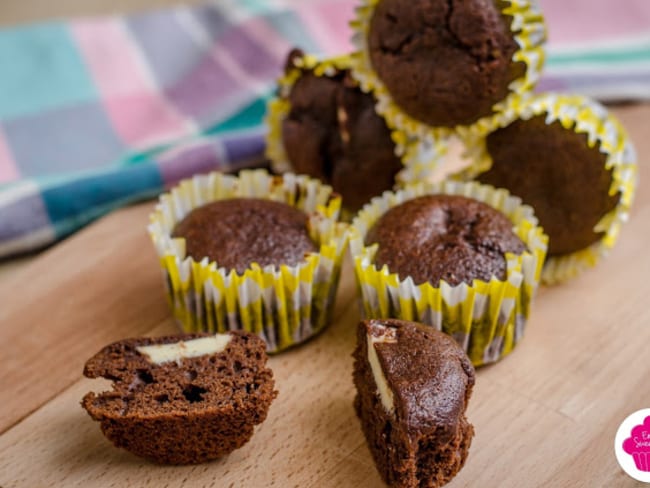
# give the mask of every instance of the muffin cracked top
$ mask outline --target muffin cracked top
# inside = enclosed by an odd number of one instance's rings
[[[463,283],[471,284],[474,279],[489,281],[493,276],[502,280],[506,278],[506,253],[521,254],[527,248],[513,231],[513,223],[503,214],[486,204],[473,199],[455,195],[428,195],[415,198],[391,209],[382,216],[369,231],[365,240],[366,245],[378,243],[378,250],[375,256],[375,264],[380,268],[386,264],[391,273],[397,273],[402,280],[411,277],[415,284],[430,283],[435,287],[442,280],[453,286]]]

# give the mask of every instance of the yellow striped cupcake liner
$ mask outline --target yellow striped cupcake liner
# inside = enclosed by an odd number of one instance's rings
[[[538,225],[531,207],[522,204],[520,199],[511,195],[505,190],[472,182],[468,183],[446,181],[438,183],[422,183],[410,185],[397,192],[389,192],[375,198],[360,211],[352,224],[350,242],[364,315],[368,318],[397,318],[425,323],[454,337],[476,366],[492,363],[509,354],[522,337],[534,295],[538,285],[547,248],[547,237]],[[402,280],[385,266],[380,269],[373,263],[378,245],[365,246],[364,240],[367,233],[383,214],[404,202],[417,197],[432,194],[460,195],[481,201],[504,213],[513,223],[513,229],[528,249],[520,255],[506,254],[507,272],[505,281],[494,278],[490,281],[474,280],[471,286],[463,283],[454,287],[442,280],[437,288],[428,283],[416,285],[410,277]]]
[[[308,177],[286,174],[280,177],[270,175],[265,170],[242,171],[238,177],[215,172],[185,180],[169,192],[160,196],[159,202],[150,217],[149,233],[157,251],[174,317],[185,332],[225,332],[231,330],[244,330],[255,333],[266,340],[268,352],[278,352],[300,343],[318,333],[329,323],[344,253],[347,247],[348,226],[337,221],[341,202],[328,186]],[[243,274],[224,268],[206,258],[199,262],[186,255],[185,239],[171,237],[174,228],[191,210],[213,201],[239,197],[262,198],[286,203],[308,214],[308,225],[311,238],[319,245],[319,252],[307,254],[303,262],[295,266],[262,267],[253,262]]]
[[[442,127],[433,127],[408,115],[394,102],[387,88],[373,68],[370,56],[368,41],[371,21],[376,7],[382,0],[361,0],[361,4],[356,9],[356,17],[350,24],[354,32],[352,39],[356,51],[352,54],[352,74],[365,92],[372,92],[377,100],[376,111],[387,120],[388,126],[399,134],[398,138],[409,139],[415,137],[424,137],[442,141],[456,132],[461,133],[471,127],[476,130],[488,131],[493,119],[501,112],[511,111],[517,94],[529,92],[536,84],[540,77],[545,59],[546,26],[542,12],[536,0],[503,0],[503,14],[512,17],[510,29],[519,48],[513,55],[512,62],[522,62],[526,65],[525,74],[510,83],[510,95],[493,106],[494,114],[481,118],[470,126]]]
[[[603,238],[586,248],[577,252],[560,256],[549,256],[542,274],[542,283],[553,284],[565,281],[592,267],[613,248],[618,238],[621,226],[628,218],[638,179],[635,150],[625,130],[618,120],[613,116],[600,104],[583,96],[551,93],[538,94],[540,95],[522,97],[516,102],[517,108],[515,112],[500,115],[491,131],[507,126],[518,118],[525,120],[544,114],[548,124],[558,121],[568,130],[587,135],[589,148],[599,144],[600,151],[607,155],[605,167],[612,171],[612,183],[609,190],[610,195],[620,194],[619,204],[612,211],[603,216],[594,228],[595,233],[604,233]],[[486,148],[486,135],[479,131],[469,131],[465,136],[466,153],[473,164],[459,175],[463,179],[473,178],[492,167],[492,160]]]
[[[283,144],[282,131],[282,124],[290,112],[291,105],[288,99],[292,88],[305,71],[311,71],[317,76],[330,77],[343,70],[349,70],[352,64],[350,56],[345,55],[324,59],[320,59],[315,56],[306,54],[293,60],[295,68],[290,70],[278,80],[278,96],[269,101],[265,123],[268,128],[266,139],[266,156],[270,160],[273,171],[282,173],[293,170]],[[391,137],[395,146],[396,155],[401,158],[404,167],[396,176],[396,186],[429,179],[447,151],[448,147],[446,140],[440,139],[433,139],[430,133],[423,138],[407,137],[403,131],[391,131]]]

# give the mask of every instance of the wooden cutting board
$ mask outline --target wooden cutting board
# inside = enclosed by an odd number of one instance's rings
[[[41,255],[0,283],[0,486],[4,488],[52,486],[115,487],[133,486],[298,487],[368,487],[381,486],[352,408],[351,356],[358,311],[350,266],[343,275],[333,324],[322,335],[301,347],[270,359],[280,394],[272,406],[268,418],[244,448],[217,462],[191,467],[156,467],[111,446],[78,403],[86,391],[104,389],[108,384],[82,379],[83,362],[108,342],[130,336],[175,332],[164,298],[160,273],[145,227],[152,202],[118,211]],[[650,251],[650,185],[647,181],[650,155],[650,105],[617,109],[638,145],[642,180],[630,223],[624,227],[619,244],[603,264],[565,285],[540,289],[523,342],[502,362],[480,370],[468,415],[477,432],[466,465],[449,487],[552,487],[638,486],[618,468],[612,448],[617,425],[633,411],[650,406]]]

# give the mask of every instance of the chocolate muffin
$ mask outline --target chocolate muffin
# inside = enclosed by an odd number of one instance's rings
[[[256,198],[234,198],[215,201],[192,210],[174,229],[172,236],[184,238],[186,243],[186,253],[196,261],[200,261],[206,257],[211,261],[215,261],[219,267],[236,270],[240,275],[254,262],[263,267],[270,265],[278,267],[282,265],[296,266],[305,258],[305,254],[318,251],[318,247],[310,237],[305,213],[285,203]]]
[[[365,238],[365,245],[378,244],[378,249],[374,260],[377,267],[387,266],[391,273],[397,273],[402,280],[411,277],[416,285],[428,282],[437,287],[441,279],[453,286],[463,283],[471,284],[474,279],[489,281],[493,276],[501,280],[506,278],[506,264],[505,253],[521,254],[527,248],[513,231],[513,223],[502,213],[482,202],[461,196],[440,194],[420,196],[392,208],[382,216],[371,228]]]
[[[397,173],[403,168],[402,160],[395,155],[395,146],[385,122],[375,111],[375,99],[370,95],[363,93],[350,75],[349,70],[337,70],[330,74],[316,75],[312,69],[296,68],[296,60],[303,55],[301,51],[295,49],[289,56],[287,70],[300,70],[300,77],[292,86],[287,97],[290,104],[290,111],[282,123],[282,140],[289,163],[295,172],[310,175],[332,186],[342,197],[345,208],[354,212],[371,198],[393,187]]]
[[[518,46],[510,26],[512,19],[502,13],[510,3],[494,0],[379,0],[369,24],[368,45],[370,61],[379,78],[385,85],[395,103],[411,117],[434,127],[452,127],[471,124],[480,118],[492,114],[494,105],[510,95],[510,83],[524,75],[527,68],[525,63],[512,61]]]
[[[97,394],[90,392],[82,399],[82,405],[93,419],[100,422],[102,431],[111,442],[139,456],[164,464],[186,464],[199,463],[221,457],[244,445],[251,437],[255,426],[265,420],[270,404],[276,396],[272,371],[266,367],[267,358],[264,341],[252,334],[241,332],[214,335],[200,334],[154,338],[127,339],[107,346],[86,362],[83,374],[90,378],[104,377],[114,382],[112,391]]]
[[[603,216],[615,208],[619,202],[620,194],[609,195],[609,190],[612,185],[612,171],[606,168],[607,154],[601,152],[599,142],[589,148],[587,135],[564,127],[559,120],[547,125],[546,117],[543,113],[527,120],[519,119],[487,136],[486,149],[492,161],[492,166],[488,171],[478,176],[479,181],[510,190],[514,194],[522,198],[525,203],[534,207],[541,225],[549,236],[549,256],[568,254],[585,248],[602,238],[604,234],[594,232],[594,228]]]
[[[243,330],[256,333],[267,343],[267,352],[276,353],[297,345],[316,335],[331,322],[342,262],[348,243],[348,226],[339,222],[341,199],[330,187],[305,175],[272,175],[264,170],[242,170],[237,176],[214,172],[183,181],[161,196],[150,218],[148,229],[157,254],[172,314],[184,332],[225,332],[229,330]]]
[[[453,339],[431,327],[401,320],[380,319],[361,322],[358,327],[353,377],[357,392],[354,404],[367,442],[379,472],[389,486],[402,488],[439,487],[450,481],[464,465],[474,433],[473,427],[466,418],[465,413],[475,380],[474,368],[468,358]]]

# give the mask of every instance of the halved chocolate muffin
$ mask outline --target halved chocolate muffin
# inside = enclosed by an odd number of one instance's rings
[[[379,472],[389,486],[402,488],[439,487],[450,481],[463,466],[467,458],[474,430],[466,418],[465,413],[475,380],[475,372],[470,360],[452,338],[430,327],[407,321],[388,319],[377,319],[361,322],[358,326],[353,378],[357,391],[355,406],[367,442]]]
[[[107,346],[86,362],[83,374],[90,378],[104,377],[113,381],[113,390],[99,394],[89,393],[82,399],[82,405],[93,419],[100,422],[102,431],[111,442],[139,456],[164,464],[187,464],[200,463],[221,457],[244,445],[251,437],[255,426],[265,420],[270,404],[276,396],[272,371],[266,367],[266,346],[263,340],[252,334],[241,332],[231,332],[227,334],[198,334],[152,338],[127,339]]]

